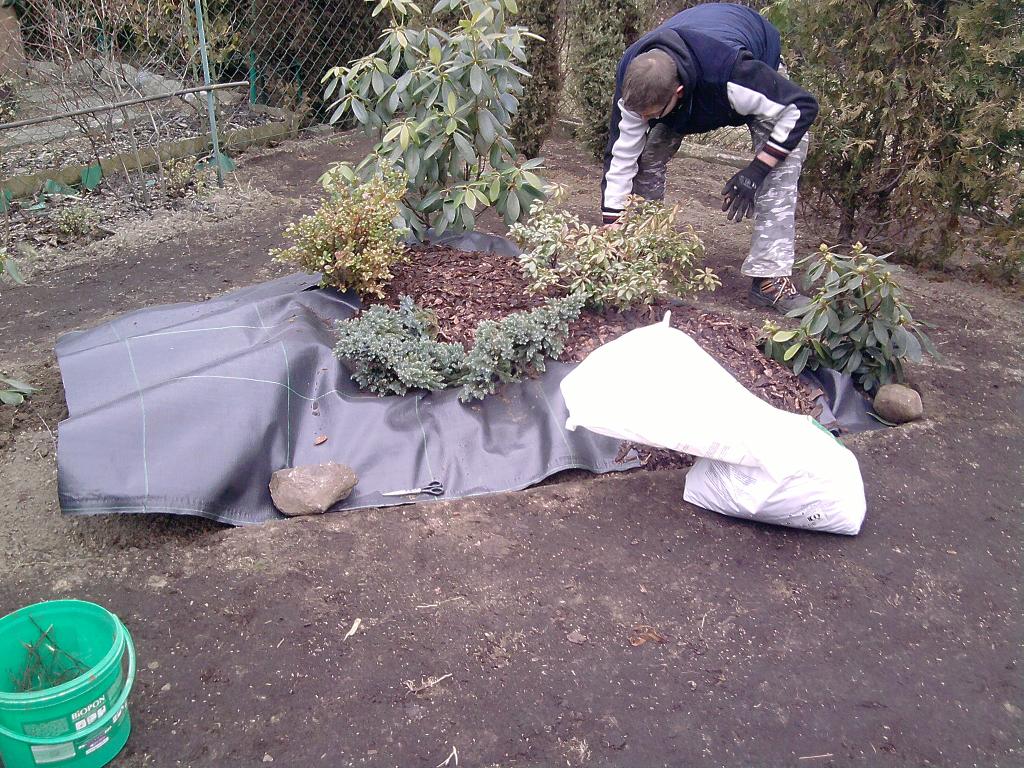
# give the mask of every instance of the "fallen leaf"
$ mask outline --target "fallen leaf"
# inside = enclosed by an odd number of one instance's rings
[[[320,445],[326,442],[329,438],[325,435],[321,434],[314,439],[314,445]]]
[[[578,645],[582,645],[588,642],[588,637],[584,635],[577,630],[575,630],[567,635],[567,639],[568,641]]]
[[[649,625],[637,625],[632,628],[629,640],[630,644],[635,647],[639,647],[650,641],[660,644],[667,642],[667,638],[662,635],[653,627]]]

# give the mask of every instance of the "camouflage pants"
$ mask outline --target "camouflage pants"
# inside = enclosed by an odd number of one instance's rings
[[[750,253],[742,266],[741,273],[751,277],[771,277],[791,275],[794,261],[795,216],[798,181],[807,150],[809,138],[805,135],[795,150],[771,171],[755,197],[754,229]],[[638,161],[638,171],[633,182],[633,193],[647,199],[662,200],[665,194],[667,164],[680,148],[682,137],[663,124],[657,124],[649,133],[647,142]],[[768,139],[772,128],[770,124],[756,122],[749,125],[755,155]]]

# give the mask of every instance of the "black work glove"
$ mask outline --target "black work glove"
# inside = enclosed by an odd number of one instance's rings
[[[744,217],[749,218],[753,216],[755,194],[772,168],[756,157],[748,166],[734,175],[726,184],[721,193],[724,197],[722,211],[727,212],[727,218],[734,222],[740,222]]]

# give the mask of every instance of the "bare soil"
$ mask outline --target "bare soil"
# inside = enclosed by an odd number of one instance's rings
[[[552,483],[529,491],[231,529],[192,519],[152,516],[63,519],[57,505],[54,437],[64,400],[51,349],[58,334],[152,304],[196,300],[282,274],[266,257],[290,220],[316,202],[316,178],[328,161],[362,155],[359,141],[303,141],[242,159],[236,178],[246,197],[203,215],[176,212],[123,220],[115,236],[65,256],[60,269],[39,271],[27,287],[0,286],[0,369],[42,386],[28,408],[0,414],[0,613],[43,598],[76,597],[101,602],[124,618],[138,644],[140,673],[131,701],[133,736],[114,766],[439,766],[457,750],[460,766],[1020,766],[1024,747],[1024,699],[1021,682],[1022,407],[1024,314],[1019,299],[981,286],[904,274],[918,316],[932,323],[942,358],[914,368],[915,382],[925,394],[926,421],[848,438],[865,478],[869,514],[862,534],[849,538],[771,528],[710,514],[682,502],[682,469]],[[671,168],[669,194],[701,232],[724,289],[694,301],[699,310],[757,328],[766,314],[745,304],[746,282],[737,271],[749,241],[749,227],[724,222],[715,196],[731,169],[683,160]],[[598,166],[560,137],[546,146],[552,177],[570,188],[572,205],[596,221]],[[801,249],[817,245],[804,219]]]

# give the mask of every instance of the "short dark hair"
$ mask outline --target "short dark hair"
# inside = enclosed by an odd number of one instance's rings
[[[625,107],[631,111],[639,113],[662,106],[667,103],[680,85],[675,62],[669,54],[661,50],[656,49],[637,55],[627,66],[622,87],[622,100]]]

